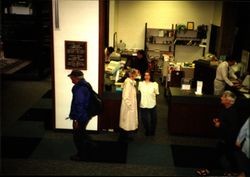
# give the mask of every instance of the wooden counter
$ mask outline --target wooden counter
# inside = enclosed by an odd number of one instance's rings
[[[119,125],[120,111],[122,96],[122,91],[116,91],[114,85],[112,85],[112,89],[109,91],[104,91],[102,97],[104,104],[104,110],[99,119],[98,130],[103,131],[113,131],[117,132],[119,129]],[[139,92],[137,92],[137,102],[139,105],[140,96]]]
[[[213,126],[212,119],[218,115],[222,107],[220,101],[220,97],[212,95],[197,95],[194,93],[194,89],[187,91],[181,90],[181,88],[175,87],[169,87],[169,98],[168,102],[169,106],[168,113],[168,130],[170,134],[175,135],[191,136],[206,137],[216,137],[216,130]],[[243,97],[239,97],[235,103],[241,114],[240,117],[243,119],[250,115],[250,109],[249,111],[250,104],[250,100]]]
[[[119,127],[120,108],[121,104],[122,94],[122,92],[118,91],[120,92],[115,91],[115,86],[113,85],[111,91],[104,91],[102,97],[104,104],[104,110],[99,119],[98,130],[103,131],[118,131]]]

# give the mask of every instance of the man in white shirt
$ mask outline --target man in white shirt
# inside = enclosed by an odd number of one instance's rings
[[[235,60],[231,58],[227,58],[226,61],[224,61],[218,65],[216,72],[216,76],[214,82],[214,95],[220,95],[224,92],[226,85],[230,86],[231,87],[235,87],[239,86],[239,82],[237,81],[237,77],[232,70],[231,65],[232,67],[235,63]],[[231,82],[233,81],[229,79],[231,79],[235,80],[235,82]]]

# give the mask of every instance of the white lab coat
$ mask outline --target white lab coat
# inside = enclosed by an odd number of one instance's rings
[[[128,131],[132,131],[138,129],[138,117],[137,102],[136,85],[136,81],[132,80],[129,78],[127,78],[124,82],[122,95],[122,99],[120,111],[120,119],[119,126],[124,130]]]

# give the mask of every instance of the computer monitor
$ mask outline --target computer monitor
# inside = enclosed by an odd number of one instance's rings
[[[245,88],[250,89],[250,75],[247,75],[243,81],[242,84],[242,86],[247,87]]]
[[[113,52],[110,56],[110,61],[121,61],[121,55],[119,53]]]
[[[119,70],[120,66],[120,62],[116,61],[111,61],[108,65],[106,69],[105,70],[106,72],[113,75],[114,74],[118,71],[116,70]]]
[[[246,50],[242,50],[241,63],[241,72],[240,73],[241,77],[245,75],[247,72],[248,66],[249,64],[250,52]]]

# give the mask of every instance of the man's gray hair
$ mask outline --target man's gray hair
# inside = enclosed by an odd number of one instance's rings
[[[224,90],[223,97],[224,95],[227,99],[231,100],[231,103],[234,104],[236,100],[237,96],[232,92],[228,90],[226,90],[225,92]]]
[[[83,79],[85,77],[83,76],[77,76],[78,79]]]

